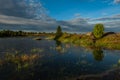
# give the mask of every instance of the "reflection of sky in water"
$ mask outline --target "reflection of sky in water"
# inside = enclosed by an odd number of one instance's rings
[[[38,41],[34,40],[31,38],[2,38],[4,39],[0,39],[0,56],[4,55],[6,51],[7,52],[15,52],[15,50],[21,52],[21,54],[24,53],[29,54],[33,54],[37,53],[44,56],[40,58],[37,61],[31,69],[31,72],[28,72],[34,74],[33,78],[36,79],[40,78],[42,80],[48,79],[48,80],[60,78],[65,77],[77,77],[81,75],[91,74],[102,73],[108,70],[114,68],[112,67],[117,67],[120,63],[120,51],[100,50],[87,50],[81,47],[75,46],[74,46],[71,44],[60,44],[59,41],[57,45],[55,41],[44,40]],[[11,73],[9,74],[7,73],[8,75],[12,75]],[[3,71],[5,76],[5,74],[6,72]],[[0,72],[1,70],[3,68],[0,68]],[[26,75],[28,74],[25,71]],[[15,72],[13,73],[18,73],[16,72]],[[104,53],[101,53],[102,52]]]

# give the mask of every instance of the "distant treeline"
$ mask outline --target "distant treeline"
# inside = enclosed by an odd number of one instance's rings
[[[0,31],[0,37],[10,37],[23,36],[37,36],[49,34],[52,35],[50,34],[54,35],[53,31],[52,33],[38,32],[31,32],[17,31],[5,30],[1,30],[3,31]]]

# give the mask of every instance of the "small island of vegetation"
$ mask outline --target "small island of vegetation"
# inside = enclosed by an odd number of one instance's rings
[[[110,32],[104,32],[104,25],[102,24],[96,24],[94,27],[93,31],[91,32],[89,32],[85,34],[72,34],[64,32],[64,34],[62,31],[60,27],[60,26],[58,27],[55,38],[55,40],[57,36],[57,40],[62,42],[65,43],[71,43],[79,46],[91,48],[99,47],[107,49],[111,49],[120,50],[120,33]],[[58,35],[62,35],[60,36],[58,38]],[[60,31],[58,31],[59,29],[60,28]]]

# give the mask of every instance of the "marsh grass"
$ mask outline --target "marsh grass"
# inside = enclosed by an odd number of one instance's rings
[[[41,57],[39,54],[28,54],[30,55],[26,54],[22,54],[20,55],[18,54],[6,53],[3,58],[0,59],[0,67],[4,66],[5,65],[9,65],[7,64],[12,65],[16,68],[17,72],[18,71],[22,69],[26,69],[32,67],[32,66],[35,62],[37,60]]]
[[[40,53],[44,51],[44,49],[38,48],[33,48],[32,50],[31,48],[31,53]]]
[[[65,33],[59,38],[59,42],[60,41],[64,43],[70,43],[84,47],[94,47],[92,46],[96,47],[100,47],[108,49],[115,49],[120,50],[120,33],[112,34],[110,34],[101,38],[96,40],[96,42],[94,42],[92,36],[89,36],[85,34],[71,34]]]
[[[93,40],[92,42],[91,37],[83,34],[64,34],[59,40],[62,42],[66,43],[70,43],[82,46],[89,46],[93,44]]]

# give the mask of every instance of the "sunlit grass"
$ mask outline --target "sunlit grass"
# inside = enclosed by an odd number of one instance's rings
[[[96,41],[96,46],[101,46],[105,48],[112,49],[120,49],[120,35],[118,34],[114,35],[116,34],[111,34],[113,35],[109,35],[102,38]]]
[[[113,34],[108,35],[103,37],[104,38],[99,39],[98,38],[94,44],[94,42],[92,36],[84,34],[71,34],[65,33],[59,38],[59,42],[60,41],[64,43],[70,43],[81,46],[86,47],[94,47],[92,46],[97,47],[95,46],[100,47],[101,47],[109,49],[116,49],[120,50],[120,34],[119,33]]]

